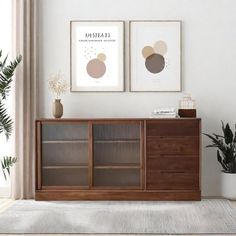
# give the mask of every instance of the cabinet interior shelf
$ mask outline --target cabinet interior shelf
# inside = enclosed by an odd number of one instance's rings
[[[117,139],[111,140],[112,139],[108,140],[94,140],[94,143],[123,143],[138,143],[136,144],[140,143],[140,139]],[[88,140],[45,140],[41,142],[44,144],[51,144],[68,143],[88,143]]]
[[[88,165],[86,164],[81,164],[77,165],[79,164],[73,165],[74,164],[69,164],[67,165],[51,165],[43,166],[43,169],[75,169],[88,168]]]
[[[95,164],[94,169],[139,169],[140,167],[140,165],[138,164],[133,164],[129,163],[127,164],[118,164],[102,165],[96,165]]]
[[[111,140],[94,140],[94,143],[140,143],[140,139],[113,139],[115,140],[109,139]]]
[[[80,139],[82,140],[45,140],[41,142],[43,143],[48,144],[52,144],[67,143],[88,143],[88,140],[84,139]]]

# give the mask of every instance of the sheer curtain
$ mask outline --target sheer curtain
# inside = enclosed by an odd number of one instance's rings
[[[37,116],[37,66],[37,18],[37,0],[13,0],[13,57],[19,54],[23,55],[23,60],[17,70],[15,76],[15,156],[19,159],[12,171],[12,199],[26,199],[34,197],[34,145],[35,135],[34,122]]]

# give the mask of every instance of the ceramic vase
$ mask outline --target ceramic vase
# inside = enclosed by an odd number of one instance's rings
[[[61,118],[63,114],[63,106],[61,102],[61,99],[55,99],[55,101],[53,103],[53,114],[54,118]]]

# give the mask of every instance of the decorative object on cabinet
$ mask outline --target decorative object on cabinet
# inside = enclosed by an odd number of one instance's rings
[[[191,94],[186,94],[184,95],[182,100],[180,100],[180,109],[195,109],[196,107],[196,103],[194,99],[192,99]]]
[[[53,103],[53,116],[56,118],[61,118],[63,114],[63,106],[61,102],[61,99],[55,99]]]
[[[223,133],[224,134],[220,135],[213,133],[212,135],[204,133],[207,137],[211,139],[212,143],[212,144],[205,146],[208,147],[216,147],[217,149],[217,159],[218,161],[221,165],[223,169],[221,172],[222,174],[222,184],[221,182],[222,196],[224,197],[232,200],[236,200],[236,187],[235,189],[236,183],[236,129],[233,134],[233,132],[230,127],[228,123],[225,126],[223,122],[222,123],[222,129]]]
[[[53,116],[56,118],[61,118],[63,114],[63,106],[60,98],[62,94],[66,93],[66,92],[68,89],[68,84],[64,79],[64,75],[59,72],[56,74],[51,76],[51,77],[48,82],[49,88],[52,92],[55,98],[52,109]]]
[[[151,118],[174,118],[178,117],[178,115],[175,109],[176,108],[162,108],[160,109],[155,109],[152,113]]]
[[[71,21],[71,87],[71,91],[124,91],[124,21]]]
[[[196,109],[178,109],[178,115],[181,117],[187,117],[185,118],[189,117],[192,117],[193,118],[197,116],[197,114]]]
[[[195,117],[197,116],[195,100],[193,100],[190,94],[186,94],[186,96],[185,94],[182,100],[180,100],[180,101],[178,113],[180,117]]]
[[[131,21],[130,24],[130,91],[181,91],[181,21]]]
[[[42,119],[36,121],[37,136],[36,141],[36,200],[162,200],[200,200],[201,196],[199,176],[200,144],[200,119],[189,119],[75,119]]]

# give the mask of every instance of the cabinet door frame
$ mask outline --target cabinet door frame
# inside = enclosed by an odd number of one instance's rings
[[[36,154],[35,163],[35,190],[41,190],[42,188],[42,136],[42,125],[40,121],[36,121],[35,124],[35,134],[36,132],[35,141],[36,145],[35,146],[35,156]]]
[[[36,142],[35,149],[36,156],[35,159],[35,190],[71,190],[88,190],[89,188],[89,171],[90,173],[89,166],[89,146],[90,142],[89,137],[89,121],[84,119],[78,120],[73,119],[61,120],[51,119],[53,120],[36,120],[35,123],[36,134],[35,141]],[[54,125],[62,124],[60,125],[69,124],[86,124],[88,127],[88,186],[59,186],[49,186],[43,185],[43,172],[42,157],[43,159],[42,152],[42,141],[43,143],[42,136],[42,126],[46,124],[56,124]]]
[[[97,120],[92,120],[90,121],[91,125],[90,129],[90,135],[91,139],[89,139],[90,145],[91,143],[90,149],[91,147],[90,153],[91,155],[89,161],[91,164],[91,172],[90,176],[91,180],[90,182],[91,184],[90,189],[95,190],[107,190],[111,191],[122,190],[130,190],[128,191],[137,190],[144,190],[145,186],[145,162],[144,157],[145,159],[144,152],[145,154],[144,147],[144,121],[141,119],[108,119],[110,120],[104,119],[95,119]],[[140,166],[139,170],[140,178],[140,182],[139,186],[135,187],[131,186],[112,186],[114,187],[107,186],[109,187],[103,186],[94,186],[93,180],[94,172],[94,161],[93,163],[94,158],[93,153],[94,155],[94,140],[93,127],[97,124],[102,124],[106,125],[113,124],[138,124],[140,127],[139,133],[140,135],[140,145],[139,149],[140,159]]]

